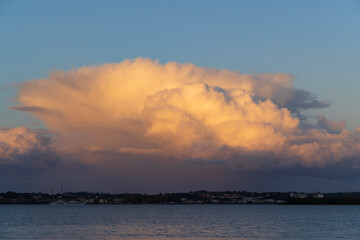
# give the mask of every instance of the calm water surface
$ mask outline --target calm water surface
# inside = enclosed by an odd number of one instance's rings
[[[11,239],[62,239],[106,240],[127,239],[275,239],[360,239],[360,206],[308,206],[264,205],[96,205],[74,206],[26,205],[0,205],[0,240]]]

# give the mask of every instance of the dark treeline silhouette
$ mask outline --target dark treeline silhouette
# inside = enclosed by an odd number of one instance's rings
[[[329,204],[360,204],[360,192],[334,193],[325,193],[327,194],[313,193],[281,192],[261,192],[263,193],[239,191],[210,192],[204,190],[185,193],[134,194],[127,193],[117,194],[90,192],[67,192],[62,194],[40,193],[18,193],[10,191],[4,193],[0,193],[0,204],[64,204],[82,203],[89,204],[320,204],[324,205]]]

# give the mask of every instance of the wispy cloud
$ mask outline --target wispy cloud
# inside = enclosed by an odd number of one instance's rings
[[[346,121],[344,120],[339,121],[341,122],[337,122],[329,120],[324,116],[323,115],[319,115],[317,116],[318,122],[319,127],[325,129],[330,133],[339,133],[344,129],[346,125]]]

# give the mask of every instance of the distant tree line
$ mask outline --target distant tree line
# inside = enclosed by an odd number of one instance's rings
[[[291,192],[263,192],[259,193],[255,192],[239,191],[210,192],[203,190],[194,192],[182,193],[136,194],[127,193],[117,194],[90,192],[68,192],[61,194],[33,193],[18,193],[10,191],[4,193],[0,193],[0,204],[50,204],[56,202],[62,202],[67,203],[75,201],[88,204],[239,204],[244,203],[251,204],[303,204],[317,204],[321,205],[332,204],[360,204],[360,192],[346,192],[322,194],[322,198],[317,198],[315,194],[309,193],[305,197],[301,198],[291,197]]]

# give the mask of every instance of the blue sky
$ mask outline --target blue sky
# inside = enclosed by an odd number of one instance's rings
[[[360,113],[352,107],[360,101],[358,91],[360,87],[360,69],[358,65],[360,61],[360,1],[191,1],[36,1],[0,1],[0,83],[1,87],[0,104],[0,125],[12,127],[22,125],[33,127],[42,127],[41,123],[27,114],[8,110],[8,106],[17,105],[13,100],[17,93],[9,84],[45,77],[54,69],[68,70],[86,65],[95,65],[111,62],[119,62],[126,58],[147,57],[158,60],[162,63],[173,61],[182,63],[191,62],[199,66],[231,69],[246,73],[261,72],[283,72],[295,75],[295,86],[313,92],[321,99],[328,100],[333,106],[319,111],[330,119],[338,121],[344,118],[348,123],[348,128],[352,130],[360,125]]]

